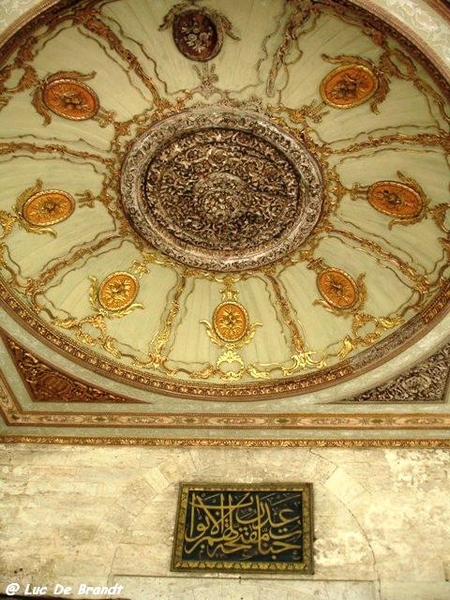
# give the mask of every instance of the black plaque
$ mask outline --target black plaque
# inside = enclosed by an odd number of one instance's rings
[[[294,484],[181,484],[172,564],[172,570],[179,571],[199,570],[204,571],[294,571],[306,574],[313,573],[312,547],[313,529],[312,498],[312,483]]]

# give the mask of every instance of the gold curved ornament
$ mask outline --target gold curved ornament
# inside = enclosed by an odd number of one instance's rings
[[[74,212],[75,206],[75,202],[71,195],[64,191],[60,190],[45,190],[32,195],[24,204],[21,210],[23,218],[29,224],[35,226],[47,226],[59,223],[67,219]]]
[[[343,109],[352,108],[361,104],[369,100],[377,91],[379,84],[378,80],[372,70],[363,65],[351,64],[339,67],[330,72],[323,80],[320,86],[320,93],[325,103],[335,108]]]
[[[77,80],[64,78],[52,81],[45,86],[42,93],[43,102],[52,112],[61,117],[72,120],[87,120],[93,118],[97,113],[99,109],[99,103],[98,98],[94,91],[87,85]]]
[[[228,343],[233,343],[239,341],[246,335],[248,328],[248,317],[246,309],[239,303],[231,301],[226,301],[218,305],[214,311],[212,324],[215,332],[220,339]]]
[[[370,186],[368,193],[368,200],[371,206],[376,210],[381,213],[401,219],[414,219],[419,216],[422,211],[424,204],[423,199],[419,193],[411,187],[402,183],[394,181],[380,181]]]
[[[102,283],[99,288],[98,295],[98,300],[102,307],[109,311],[117,311],[122,310],[130,306],[133,302],[138,292],[139,286],[138,282],[135,277],[125,272],[115,272],[108,276]]]
[[[242,377],[245,372],[245,365],[241,356],[237,353],[231,348],[229,348],[216,360],[216,366],[220,375],[221,379],[232,381],[237,381]],[[222,365],[227,364],[231,365],[234,364],[239,365],[238,370],[228,369],[230,370],[222,370]]]
[[[339,269],[333,268],[328,268],[321,272],[317,278],[317,286],[320,293],[327,303],[336,308],[341,309],[349,309],[355,306],[359,300],[359,293],[357,285],[351,276]]]

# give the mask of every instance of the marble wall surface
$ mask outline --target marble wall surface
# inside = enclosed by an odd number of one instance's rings
[[[0,466],[2,486],[0,504],[0,594],[12,583],[19,583],[21,592],[45,586],[50,594],[57,585],[73,588],[71,597],[107,598],[103,595],[78,593],[80,586],[124,586],[118,597],[136,600],[208,600],[213,599],[246,600],[293,600],[297,598],[320,600],[449,600],[450,588],[450,452],[441,450],[326,449],[136,448],[100,448],[12,444],[1,447]],[[169,572],[179,482],[312,482],[314,486],[315,547],[315,574],[305,579],[300,576],[216,574],[195,576]]]

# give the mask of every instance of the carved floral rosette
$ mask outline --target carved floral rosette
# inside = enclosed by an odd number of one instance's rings
[[[213,322],[214,331],[221,340],[228,343],[236,342],[242,339],[248,331],[248,317],[246,309],[239,303],[232,301],[225,301],[218,305],[214,311]]]
[[[341,269],[333,268],[328,268],[320,272],[317,278],[317,286],[320,293],[327,303],[336,308],[346,310],[355,307],[359,301],[359,293],[357,284],[350,275]]]
[[[75,208],[75,202],[71,195],[62,190],[55,190],[44,190],[34,194],[28,198],[21,209],[22,216],[29,224],[37,227],[53,225],[61,222],[70,217]]]
[[[183,113],[164,120],[151,128],[135,142],[123,163],[121,181],[122,202],[126,215],[138,233],[154,247],[178,261],[192,267],[217,271],[233,271],[256,268],[279,259],[300,245],[309,235],[319,219],[322,203],[322,177],[319,167],[309,152],[292,137],[260,114],[230,109],[207,109]]]
[[[124,272],[115,272],[106,277],[99,287],[98,300],[103,308],[110,311],[120,311],[130,306],[136,297],[139,288],[139,284],[135,277],[128,273]]]
[[[327,104],[335,108],[345,109],[357,106],[367,101],[374,96],[378,88],[378,81],[376,76],[367,66],[355,64],[349,64],[337,68],[331,71],[324,79],[321,84],[320,90],[322,98]]]
[[[42,94],[42,99],[47,108],[57,115],[66,119],[79,121],[93,118],[97,113],[99,109],[99,103],[98,98],[94,91],[84,83],[76,79],[60,78],[49,82],[44,88]]]

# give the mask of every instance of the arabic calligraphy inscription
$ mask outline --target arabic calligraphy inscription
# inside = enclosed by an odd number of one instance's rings
[[[180,484],[180,497],[172,570],[230,570],[299,571],[312,574],[312,537],[313,533],[312,516],[312,484],[307,484],[231,485],[225,486]]]

